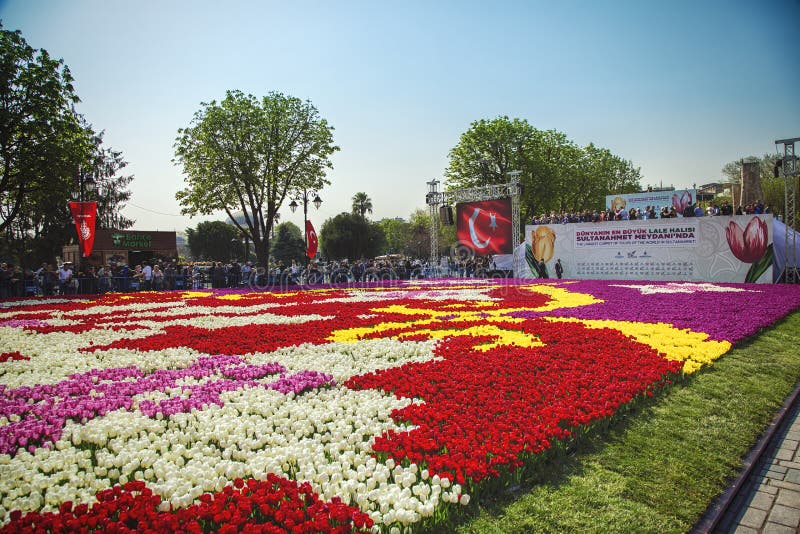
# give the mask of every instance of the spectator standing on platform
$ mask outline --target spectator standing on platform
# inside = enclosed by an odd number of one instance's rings
[[[561,279],[563,274],[563,267],[559,258],[556,263],[555,265],[555,269],[557,276],[558,279]]]
[[[730,203],[726,200],[723,204],[720,211],[722,216],[729,216],[733,215],[733,208]]]

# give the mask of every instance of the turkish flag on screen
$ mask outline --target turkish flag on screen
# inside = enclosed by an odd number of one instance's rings
[[[511,199],[507,198],[470,203],[461,203],[456,206],[457,236],[459,242],[473,249],[477,255],[500,254],[510,254],[513,250],[513,237]]]
[[[309,258],[314,258],[317,252],[318,246],[318,238],[311,221],[307,220],[306,223],[306,229],[307,249],[306,253]]]
[[[70,201],[69,205],[76,228],[84,257],[89,257],[92,250],[95,237],[95,229],[97,206],[96,201],[86,202],[78,202]]]

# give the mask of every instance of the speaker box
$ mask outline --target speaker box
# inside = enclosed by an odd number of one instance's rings
[[[444,225],[453,225],[454,223],[452,207],[448,205],[444,205],[439,208],[439,213],[440,219]]]

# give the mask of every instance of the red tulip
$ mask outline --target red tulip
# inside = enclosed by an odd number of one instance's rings
[[[726,231],[727,240],[731,251],[737,259],[745,263],[752,263],[760,259],[766,251],[768,244],[768,228],[765,222],[757,217],[753,217],[746,226],[744,230],[734,221],[730,221]]]
[[[692,196],[688,191],[684,191],[680,196],[676,192],[672,197],[672,204],[675,209],[678,213],[682,214],[684,210],[687,206],[692,204]]]

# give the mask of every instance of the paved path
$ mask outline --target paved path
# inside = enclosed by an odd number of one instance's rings
[[[750,473],[741,483],[741,488],[730,502],[725,513],[711,532],[718,533],[755,534],[769,534],[800,533],[800,400],[787,406],[781,424],[776,426],[771,439],[765,443],[760,458],[754,459]]]

